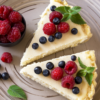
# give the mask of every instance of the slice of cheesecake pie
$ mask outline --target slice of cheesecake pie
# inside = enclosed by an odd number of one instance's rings
[[[82,8],[77,6],[73,7],[69,5],[68,5],[66,1],[56,0],[50,0],[50,3],[43,13],[42,13],[40,21],[39,21],[37,30],[36,30],[33,38],[30,44],[23,55],[20,65],[23,66],[41,58],[43,58],[43,57],[51,54],[69,47],[74,47],[78,45],[80,43],[82,43],[88,40],[89,40],[92,35],[90,29],[90,28],[82,18],[78,12],[81,10],[81,9]]]
[[[94,51],[88,51],[90,50],[82,52],[81,53],[77,53],[72,55],[64,56],[50,60],[49,60],[42,62],[34,63],[30,65],[28,65],[22,69],[21,69],[20,73],[24,75],[26,77],[30,78],[35,81],[48,88],[53,90],[58,93],[70,100],[92,100],[93,98],[94,93],[95,95],[96,79],[97,75],[96,71],[97,67],[95,61],[95,56]]]

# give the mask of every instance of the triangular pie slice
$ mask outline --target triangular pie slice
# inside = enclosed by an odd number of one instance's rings
[[[90,51],[89,50],[79,53],[77,53],[72,55],[64,56],[50,60],[49,60],[42,62],[34,63],[30,65],[28,65],[22,69],[21,69],[20,73],[24,75],[24,76],[29,78],[33,80],[50,89],[53,90],[63,96],[70,100],[92,100],[93,98],[94,93],[95,95],[96,79],[97,75],[96,71],[97,67],[95,61],[95,56],[94,51]],[[42,72],[40,74],[36,74],[34,71],[34,70],[37,66],[41,66],[39,67],[42,68],[42,71],[46,69],[47,69],[46,65],[49,61],[50,62],[54,64],[54,68],[58,67],[58,63],[61,61],[65,61],[66,64],[69,61],[71,61],[71,58],[73,55],[76,56],[76,60],[72,62],[75,62],[77,66],[77,72],[75,72],[72,76],[75,78],[77,73],[78,72],[82,69],[79,63],[79,62],[78,58],[80,58],[82,62],[85,66],[90,67],[90,66],[95,68],[96,69],[92,72],[91,73],[93,74],[93,78],[91,84],[92,85],[89,85],[85,78],[85,77],[82,76],[82,83],[78,84],[75,83],[74,87],[78,87],[80,91],[78,94],[74,94],[72,91],[72,89],[70,89],[62,87],[61,82],[63,80],[59,80],[57,81],[51,78],[51,71],[54,69],[50,70],[48,71],[50,71],[50,75],[46,77],[44,76]],[[69,75],[64,73],[65,77],[66,76]],[[88,77],[88,82],[90,78],[91,77]],[[90,70],[87,71],[90,72]]]
[[[20,65],[23,66],[32,62],[41,58],[43,58],[43,57],[51,54],[64,49],[70,47],[74,47],[78,45],[80,43],[82,43],[88,40],[89,40],[92,35],[90,29],[90,27],[86,24],[81,25],[73,23],[70,19],[66,22],[69,24],[70,28],[70,29],[67,33],[63,34],[62,33],[62,38],[58,40],[59,39],[55,39],[55,41],[53,42],[49,42],[48,39],[49,36],[45,34],[44,35],[43,28],[44,24],[48,23],[49,21],[50,23],[49,19],[49,15],[51,12],[50,7],[53,5],[57,6],[55,7],[64,6],[69,6],[65,0],[64,1],[58,0],[50,0],[50,3],[43,13],[42,13],[40,21],[39,20],[37,31],[36,29],[35,34],[30,44],[23,55],[23,57],[22,57]],[[47,38],[47,43],[45,44],[41,44],[39,41],[40,37],[41,37],[44,36]],[[78,34],[74,35],[71,33],[71,29],[74,29],[72,28],[77,28],[78,32]],[[39,48],[34,50],[32,47],[33,42],[34,43],[38,43],[39,47]]]

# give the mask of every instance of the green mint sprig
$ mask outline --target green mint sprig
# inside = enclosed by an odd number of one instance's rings
[[[11,85],[7,91],[9,95],[15,97],[20,98],[26,100],[27,100],[27,97],[23,90],[19,87],[15,85],[12,85],[12,87]]]
[[[75,6],[72,8],[65,6],[62,6],[58,7],[54,10],[57,11],[63,14],[63,17],[61,21],[64,22],[70,19],[71,19],[72,22],[78,24],[86,24],[86,23],[82,18],[79,13],[81,9],[81,7],[77,6]]]
[[[95,68],[96,67],[88,67],[82,63],[81,59],[78,57],[78,61],[81,68],[84,68],[80,70],[79,70],[77,74],[77,76],[81,76],[85,77],[85,78],[90,86],[92,83],[93,76],[93,72]]]

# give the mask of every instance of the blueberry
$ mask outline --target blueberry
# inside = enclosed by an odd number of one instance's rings
[[[58,64],[59,67],[64,68],[65,66],[65,61],[60,61]]]
[[[38,66],[34,68],[34,72],[37,74],[40,74],[42,72],[42,68]]]
[[[72,90],[72,91],[74,94],[78,94],[80,91],[78,87],[74,87]]]
[[[49,70],[45,69],[44,71],[43,69],[43,75],[45,76],[49,76],[50,74]]]
[[[1,80],[2,76],[0,73],[0,78]]]
[[[57,25],[60,23],[60,19],[58,18],[54,18],[53,21],[54,24]]]
[[[75,28],[74,27],[71,31],[72,34],[76,35],[78,32],[79,31]]]
[[[38,43],[33,43],[32,46],[33,49],[37,49],[39,47]]]
[[[53,36],[49,36],[48,40],[49,42],[53,42],[55,39],[55,37]]]
[[[82,83],[82,78],[78,76],[76,77],[75,78],[75,83],[78,84]]]
[[[47,41],[46,37],[42,36],[43,37],[40,37],[39,41],[41,44],[45,44]]]
[[[51,12],[52,11],[55,11],[56,6],[54,5],[50,7]]]
[[[5,71],[2,75],[2,77],[5,81],[6,80],[10,77],[8,73],[6,72]]]
[[[54,64],[52,62],[48,62],[46,65],[47,69],[51,70],[52,69],[54,68]]]
[[[61,39],[62,37],[62,33],[58,32],[55,34],[55,38],[57,39]]]
[[[72,55],[71,58],[72,61],[75,61],[77,57],[74,55]]]

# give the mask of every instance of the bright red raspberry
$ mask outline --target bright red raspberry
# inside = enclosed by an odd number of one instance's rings
[[[10,10],[8,11],[11,12],[13,11],[13,8],[9,6],[6,7]]]
[[[4,52],[1,57],[1,59],[2,61],[7,63],[11,63],[13,59],[11,54],[7,52]]]
[[[20,32],[23,32],[25,28],[25,25],[21,22],[17,22],[19,23],[15,23],[14,26],[15,27],[19,28]]]
[[[66,88],[71,89],[74,87],[75,83],[74,77],[70,75],[66,75],[68,76],[64,76],[62,79],[62,83],[61,81],[62,87]]]
[[[64,33],[68,32],[70,28],[69,24],[65,22],[62,22],[57,26],[58,32]]]
[[[12,30],[8,33],[7,38],[9,41],[13,43],[14,42],[15,42],[21,38],[21,34],[19,29],[16,27],[12,27]]]
[[[59,67],[54,68],[51,72],[51,78],[55,80],[60,80],[63,76],[63,69]]]
[[[1,35],[0,38],[0,42],[3,43],[9,43],[8,38],[7,40],[7,36],[5,36]]]
[[[16,23],[22,21],[22,16],[16,11],[12,11],[9,16],[9,20],[13,23]]]
[[[5,5],[1,5],[3,6],[0,6],[0,18],[2,19],[6,19],[9,15],[9,10]]]
[[[2,21],[0,24],[0,35],[4,35],[8,34],[9,30],[10,32],[11,26],[6,22]]]
[[[51,13],[50,12],[49,19],[52,23],[54,18],[59,18],[61,20],[63,16],[62,15],[60,12],[54,11]]]
[[[44,33],[47,35],[53,35],[56,31],[56,26],[52,23],[46,23],[43,28]]]
[[[8,18],[2,21],[6,22],[11,25],[11,23],[9,19]]]
[[[64,69],[66,74],[71,75],[75,73],[76,73],[77,69],[77,66],[75,62],[73,61],[68,61],[66,64]]]

